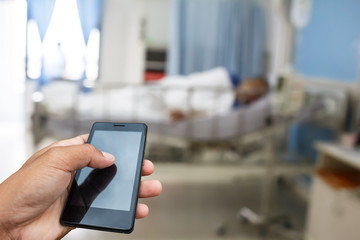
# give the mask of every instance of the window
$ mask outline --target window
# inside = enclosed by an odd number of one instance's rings
[[[31,79],[38,79],[43,74],[48,80],[60,80],[58,79],[74,80],[87,79],[94,82],[98,77],[99,67],[99,58],[100,36],[99,29],[93,28],[90,33],[87,44],[85,42],[81,24],[76,0],[56,0],[49,24],[42,42],[40,37],[38,25],[35,20],[28,20],[28,26],[27,49],[27,77]]]

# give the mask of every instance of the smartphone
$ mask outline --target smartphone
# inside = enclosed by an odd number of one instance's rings
[[[87,167],[77,171],[74,178],[67,201],[64,207],[60,220],[61,224],[67,226],[84,228],[107,231],[126,233],[132,233],[134,226],[139,188],[145,148],[147,129],[147,125],[140,123],[125,123],[103,122],[95,122],[92,127],[87,143],[93,145],[101,151],[108,152],[115,156],[115,163],[111,166],[104,169],[95,169]]]

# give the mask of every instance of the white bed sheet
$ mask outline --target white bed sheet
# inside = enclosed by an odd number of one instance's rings
[[[172,76],[164,79],[157,84],[152,85],[130,86],[119,88],[109,89],[97,88],[88,93],[80,93],[76,96],[75,84],[70,84],[55,82],[46,86],[43,90],[46,97],[44,103],[51,114],[55,114],[60,115],[68,113],[72,108],[71,102],[76,104],[76,110],[82,116],[86,116],[89,118],[97,118],[101,117],[112,118],[116,118],[119,116],[124,119],[129,119],[136,118],[152,120],[169,120],[170,112],[174,110],[180,110],[186,113],[192,111],[201,112],[205,115],[212,115],[226,113],[231,110],[234,99],[234,91],[226,69],[220,67],[200,73],[195,73],[188,76]]]
[[[92,92],[78,95],[77,105],[74,107],[77,92],[74,84],[50,84],[44,91],[46,97],[44,103],[51,116],[63,116],[75,113],[78,122],[109,121],[138,122],[148,123],[150,132],[196,140],[216,140],[236,137],[264,126],[266,119],[270,114],[270,97],[265,97],[250,105],[241,107],[233,110],[234,93],[226,72],[222,69],[216,69],[208,72],[211,77],[202,78],[195,74],[188,76],[185,81],[182,77],[168,79],[155,86],[130,86],[122,88],[101,90],[96,90]],[[170,111],[176,109],[186,112],[192,110],[204,112],[204,117],[172,123],[170,119]],[[209,87],[221,88],[222,92],[209,91]],[[189,89],[196,87],[192,94],[191,98],[187,98]],[[164,88],[168,89],[165,93]]]
[[[174,123],[150,121],[146,122],[149,126],[151,132],[166,136],[183,138],[195,141],[218,141],[218,140],[235,138],[263,127],[266,125],[266,121],[271,113],[270,102],[269,97],[264,97],[264,98],[248,106],[243,107],[228,112],[228,113],[196,119]]]
[[[269,97],[265,97],[250,105],[241,107],[237,109],[231,109],[224,112],[219,112],[213,115],[172,123],[169,118],[168,111],[155,103],[144,101],[144,105],[136,105],[136,103],[129,101],[129,95],[116,96],[116,90],[112,94],[104,96],[100,94],[99,95],[89,94],[79,100],[79,108],[77,108],[76,119],[80,122],[90,123],[96,121],[145,122],[149,127],[149,132],[155,133],[168,136],[185,138],[196,141],[207,141],[232,138],[237,137],[245,133],[253,131],[264,126],[267,118],[271,112],[270,101]],[[51,115],[56,116],[70,109],[63,109],[64,105],[59,104],[57,107],[51,106]],[[107,105],[106,102],[111,102],[112,106]]]

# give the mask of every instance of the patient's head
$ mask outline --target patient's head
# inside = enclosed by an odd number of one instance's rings
[[[268,93],[269,89],[268,83],[267,83],[266,79],[265,79],[261,77],[258,77],[254,78],[247,78],[237,87],[236,92],[236,100],[243,104],[249,104],[257,100]]]

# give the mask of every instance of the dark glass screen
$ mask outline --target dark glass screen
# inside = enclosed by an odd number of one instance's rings
[[[80,203],[78,198],[76,196],[70,204],[75,205],[89,207],[108,209],[125,211],[129,211],[133,194],[134,185],[141,140],[142,132],[122,131],[95,130],[90,143],[91,144],[101,151],[109,152],[114,155],[116,160],[114,165],[105,169],[94,169],[87,167],[81,170],[77,180],[79,193],[81,196]]]

